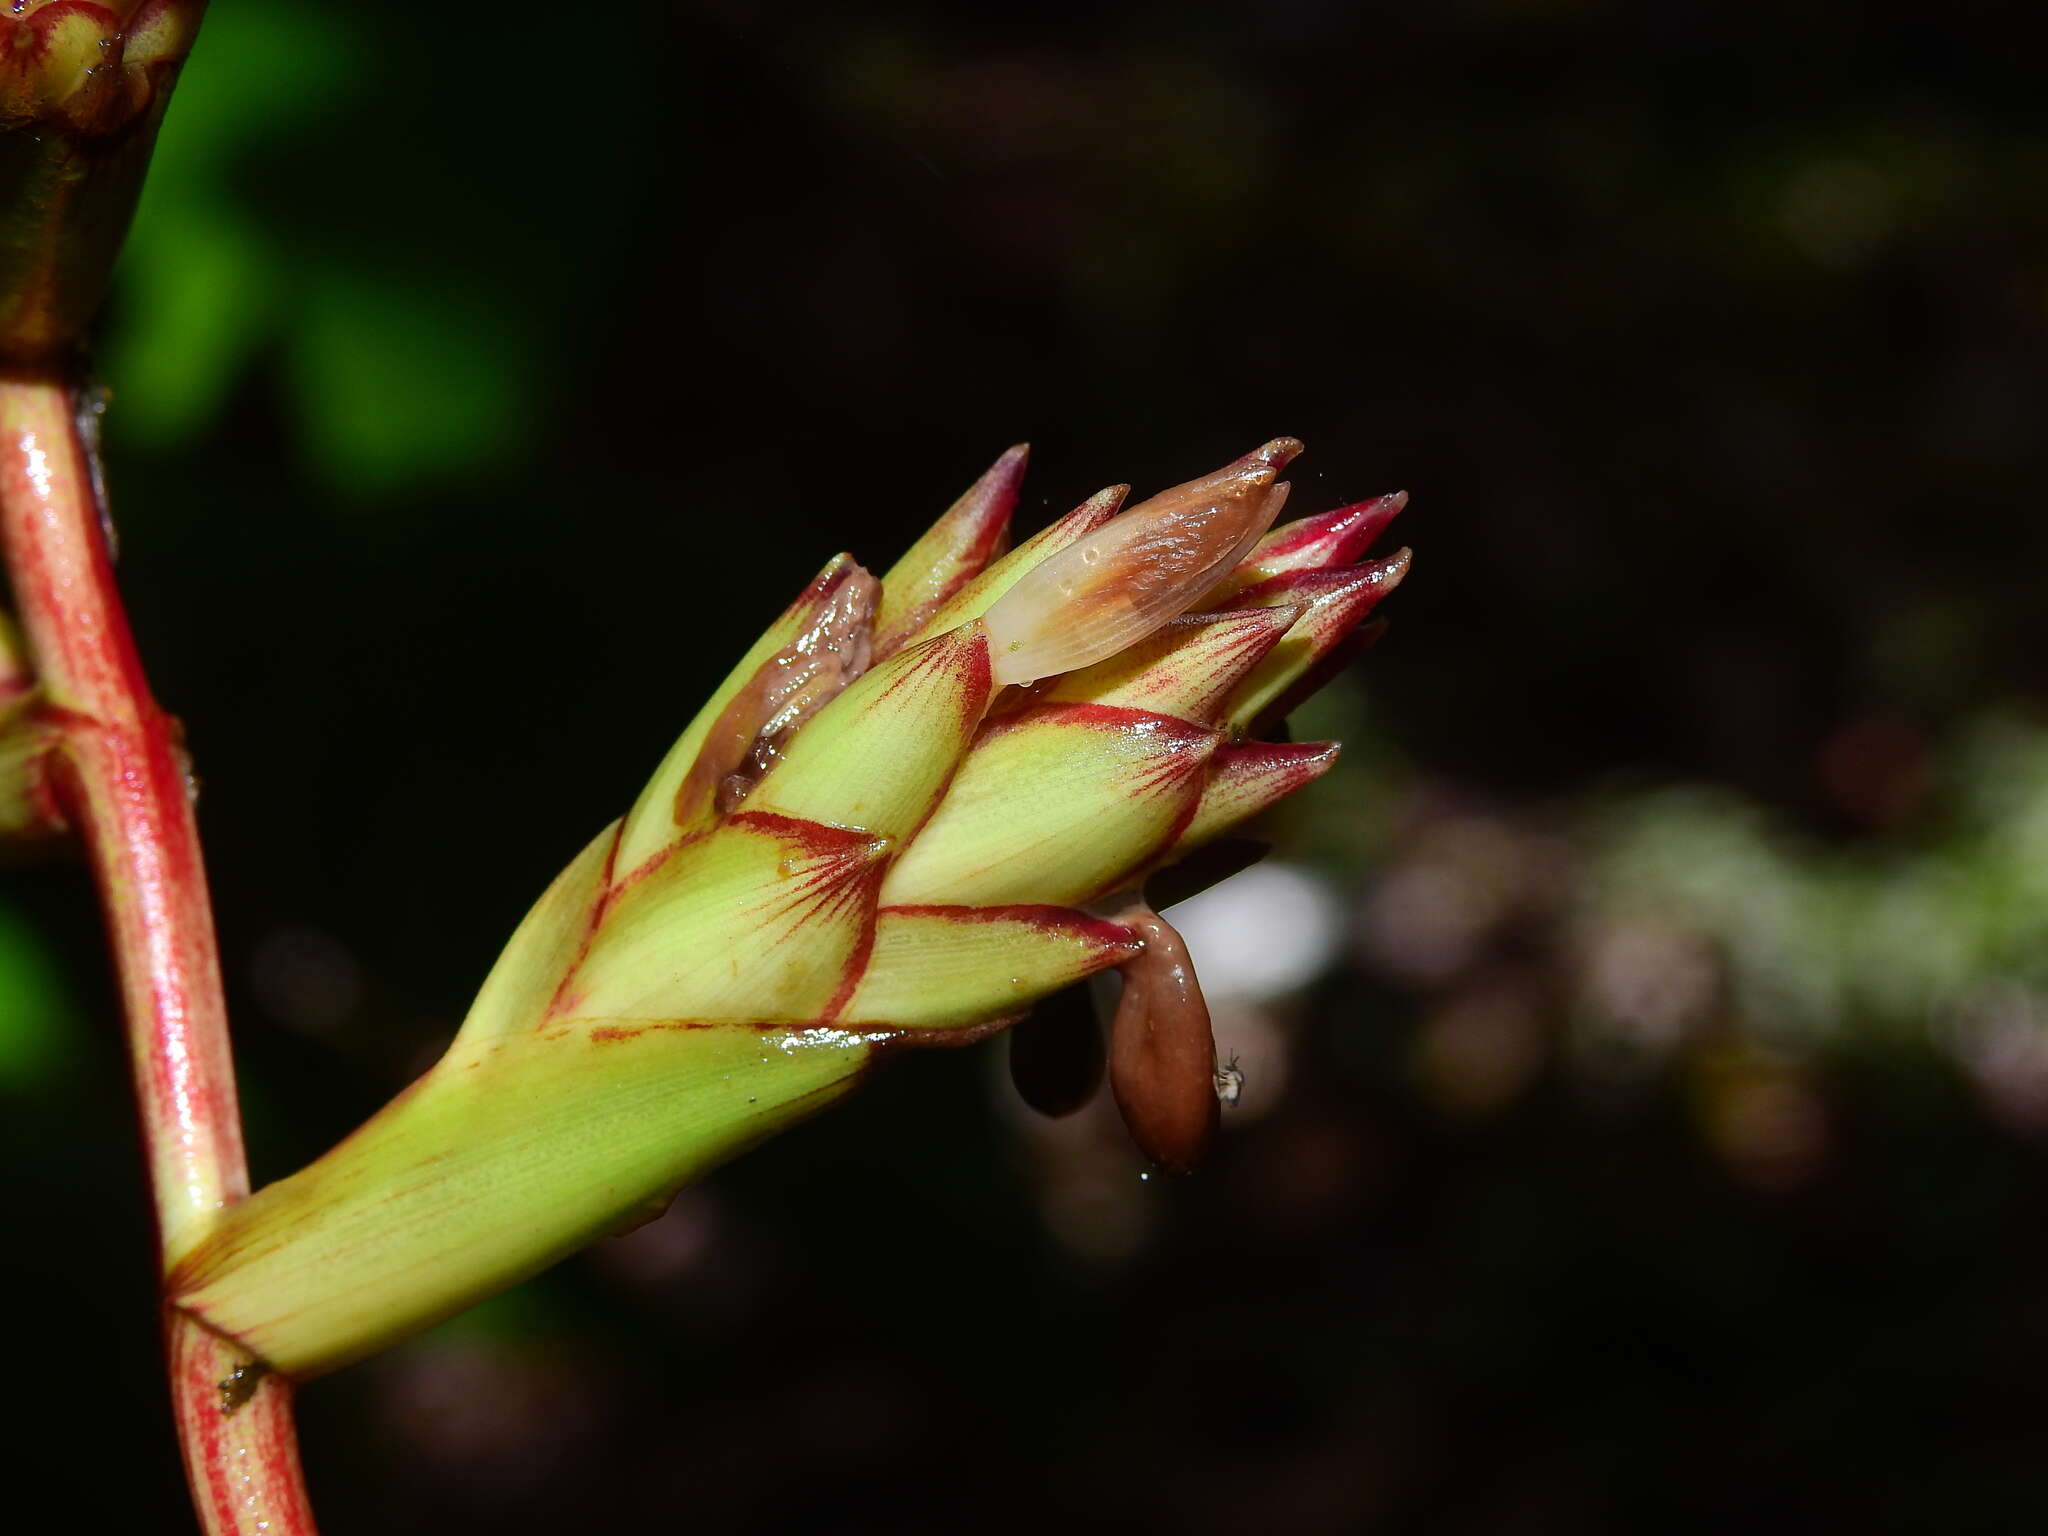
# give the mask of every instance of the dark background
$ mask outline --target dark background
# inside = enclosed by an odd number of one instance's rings
[[[1162,1186],[1099,1119],[1047,1131],[1010,1106],[996,1048],[909,1060],[852,1103],[721,1172],[662,1222],[302,1397],[308,1471],[329,1532],[1042,1530],[1052,1521],[1178,1532],[2027,1531],[2048,1518],[2041,1389],[2048,1345],[2048,609],[2042,604],[2048,135],[2038,24],[2016,8],[1478,0],[1428,7],[862,6],[635,3],[517,8],[220,0],[178,92],[102,346],[124,580],[158,688],[195,748],[257,1177],[315,1157],[434,1057],[523,906],[633,791],[703,692],[831,551],[885,563],[1011,440],[1035,442],[1027,526],[1115,479],[1157,489],[1283,431],[1304,437],[1296,511],[1406,486],[1416,563],[1386,640],[1305,725],[1347,737],[1346,765],[1274,822],[1280,857],[1322,893],[1341,940],[1314,976],[1218,1010],[1258,1072],[1208,1171]],[[11,1170],[17,1431],[0,1451],[13,1488],[56,1490],[76,1528],[180,1530],[182,1491],[154,1359],[146,1208],[90,889],[62,865],[0,879],[0,1144]]]

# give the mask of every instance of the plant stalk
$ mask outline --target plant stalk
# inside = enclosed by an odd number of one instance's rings
[[[59,729],[49,765],[53,793],[89,853],[106,918],[121,992],[163,1267],[167,1271],[248,1188],[215,939],[184,757],[175,725],[150,694],[118,592],[87,448],[79,436],[72,383],[54,370],[0,378],[0,548],[46,715]],[[165,1311],[174,1410],[195,1501],[207,1532],[309,1536],[315,1529],[296,1458],[290,1384],[281,1378],[244,1376],[254,1389],[230,1412],[221,1384],[250,1363],[248,1355],[181,1312]]]

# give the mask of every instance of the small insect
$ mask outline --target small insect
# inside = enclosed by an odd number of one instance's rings
[[[1245,1078],[1236,1053],[1232,1053],[1228,1060],[1215,1068],[1213,1079],[1216,1096],[1223,1107],[1235,1107],[1238,1103],[1243,1089]]]
[[[252,1398],[270,1369],[267,1365],[252,1361],[237,1368],[217,1383],[220,1399],[219,1406],[222,1415],[232,1415]]]

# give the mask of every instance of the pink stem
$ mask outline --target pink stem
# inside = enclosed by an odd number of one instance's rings
[[[71,387],[58,377],[0,378],[0,545],[36,676],[61,737],[52,767],[57,792],[94,865],[120,982],[163,1263],[168,1270],[224,1206],[246,1195],[248,1187],[211,914],[185,766],[172,721],[151,698],[116,586],[87,459],[76,430]],[[245,1352],[180,1314],[168,1313],[166,1327],[174,1410],[194,1498],[207,1532],[309,1536],[315,1528],[298,1467],[288,1381],[263,1377],[248,1400],[227,1412],[220,1383],[251,1362]]]

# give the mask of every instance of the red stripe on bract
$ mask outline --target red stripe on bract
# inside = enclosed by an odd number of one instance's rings
[[[926,675],[936,672],[950,680],[960,693],[962,716],[979,716],[986,708],[993,686],[989,653],[985,633],[973,621],[924,643],[924,653],[888,681],[884,695],[925,681]]]
[[[991,722],[983,730],[988,734],[1018,730],[1041,724],[1084,727],[1109,732],[1141,732],[1182,748],[1209,741],[1216,733],[1186,720],[1149,711],[1092,703],[1057,703],[1038,705]]]
[[[622,819],[615,826],[596,888],[597,894],[584,914],[584,925],[573,957],[565,966],[539,1022],[544,1023],[560,1016],[561,1008],[571,996],[569,988],[592,943],[604,917],[618,897],[641,872],[637,872],[624,881],[615,880],[617,855],[626,824]],[[642,869],[651,868],[656,861],[651,859]]]
[[[795,937],[806,924],[835,921],[853,912],[859,915],[860,928],[834,990],[821,1011],[821,1020],[832,1020],[848,1003],[871,957],[874,942],[875,904],[886,866],[887,841],[864,831],[839,827],[772,812],[735,812],[727,825],[772,838],[821,862],[794,879],[792,890],[775,898],[770,917],[778,921],[795,914],[797,923],[776,941],[778,945]]]
[[[872,889],[865,893],[867,908],[858,937],[843,968],[839,983],[822,1012],[822,1021],[835,1021],[850,1002],[867,970],[873,955],[878,917],[873,897],[878,894],[882,868],[879,862],[871,872]]]
[[[1028,925],[1045,932],[1089,939],[1105,947],[1122,948],[1134,954],[1142,945],[1128,927],[1069,907],[1041,904],[1006,904],[983,906],[928,904],[907,904],[885,907],[877,914],[946,919],[966,923],[1012,922]]]
[[[873,857],[878,840],[873,833],[766,811],[739,811],[729,817],[727,825],[746,829],[792,844],[811,856],[822,858],[863,856]]]
[[[1210,759],[1207,753],[1197,754],[1191,751],[1177,751],[1163,754],[1147,763],[1145,767],[1131,782],[1132,791],[1141,794],[1165,794],[1178,789],[1190,778],[1203,773]],[[1186,820],[1193,816],[1197,800],[1191,797],[1172,833],[1176,837]]]

